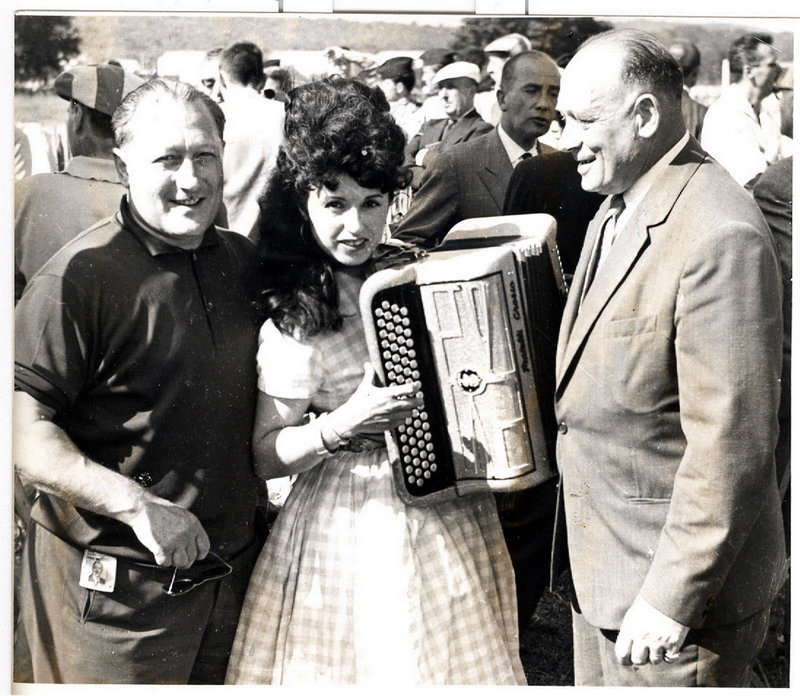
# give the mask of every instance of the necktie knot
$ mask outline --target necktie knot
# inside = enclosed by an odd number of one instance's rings
[[[607,256],[614,240],[616,223],[620,215],[625,208],[625,204],[622,194],[614,194],[609,201],[609,206],[605,214],[592,251],[581,297],[581,304],[599,268]]]
[[[624,199],[622,194],[614,194],[611,198],[608,213],[617,219],[622,212],[625,208],[625,204]]]
[[[532,154],[529,152],[524,152],[516,158],[512,163],[512,165],[514,168],[522,162],[532,158]]]

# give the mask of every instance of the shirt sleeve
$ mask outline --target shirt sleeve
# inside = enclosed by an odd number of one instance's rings
[[[258,389],[269,395],[281,398],[310,399],[316,394],[322,383],[324,375],[321,352],[313,344],[298,340],[279,331],[272,321],[268,320],[263,326],[259,335],[259,345],[257,357]]]
[[[92,332],[88,324],[88,311],[80,293],[69,281],[57,275],[39,274],[31,281],[15,309],[15,389],[26,392],[42,403],[59,411],[65,410],[76,400],[87,379]]]

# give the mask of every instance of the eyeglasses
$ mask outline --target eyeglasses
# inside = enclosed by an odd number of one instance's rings
[[[186,577],[178,577],[179,568],[174,568],[170,583],[163,586],[163,591],[170,596],[179,596],[187,593],[206,582],[220,579],[232,573],[232,566],[211,551],[207,557],[211,557],[212,563],[193,566],[180,571]]]

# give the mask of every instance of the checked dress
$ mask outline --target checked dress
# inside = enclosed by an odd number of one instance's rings
[[[227,683],[313,684],[526,684],[519,657],[514,576],[491,494],[479,494],[425,508],[406,507],[395,492],[385,446],[362,452],[340,451],[298,477],[278,517],[252,575],[228,669]],[[330,411],[345,402],[360,384],[368,357],[357,301],[361,281],[337,272],[343,327],[338,332],[319,335],[302,342],[281,334],[270,321],[261,330],[258,364],[260,390],[280,398],[310,398],[313,411]]]

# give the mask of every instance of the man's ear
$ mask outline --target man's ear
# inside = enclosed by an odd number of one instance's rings
[[[124,156],[121,149],[115,147],[112,152],[117,173],[122,185],[127,188],[129,180],[126,162],[125,164]]]
[[[660,121],[660,106],[656,96],[650,93],[646,93],[639,96],[636,101],[634,107],[634,115],[637,133],[640,137],[647,138],[653,137],[658,129]]]
[[[506,95],[502,88],[498,88],[496,93],[496,97],[497,103],[501,111],[505,112],[507,108],[505,100]]]
[[[70,104],[70,116],[72,124],[72,128],[73,132],[78,133],[82,132],[85,128],[86,125],[85,120],[85,114],[83,109],[79,103],[73,100]]]

